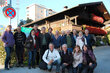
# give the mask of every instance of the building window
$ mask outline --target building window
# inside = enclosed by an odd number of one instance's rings
[[[29,14],[26,15],[29,16]]]
[[[25,8],[28,9],[29,9],[29,7]]]
[[[26,12],[29,13],[29,11]]]

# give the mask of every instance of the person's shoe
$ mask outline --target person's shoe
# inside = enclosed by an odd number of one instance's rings
[[[31,67],[35,69],[37,67],[33,66]]]
[[[62,73],[65,73],[65,71],[62,71]]]
[[[16,67],[19,67],[21,65],[17,64]]]
[[[28,69],[31,69],[31,66],[29,66]]]
[[[24,64],[20,64],[21,67],[24,67]]]
[[[52,69],[48,69],[48,70],[50,73]]]
[[[11,66],[10,64],[9,68],[13,68],[12,64]]]
[[[5,70],[9,70],[9,68],[5,68]]]
[[[35,66],[38,67],[40,65],[38,64]]]

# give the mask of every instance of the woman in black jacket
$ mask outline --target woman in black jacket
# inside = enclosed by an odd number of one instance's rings
[[[82,73],[93,73],[95,68],[96,68],[97,65],[96,58],[92,50],[86,45],[84,45],[83,48],[83,69]]]
[[[28,65],[30,70],[31,68],[31,60],[32,62],[32,68],[35,68],[35,65],[36,53],[37,50],[39,45],[39,41],[37,37],[35,35],[35,30],[33,30],[35,29],[31,30],[30,34],[27,39],[26,42],[27,49],[28,49],[29,58]]]

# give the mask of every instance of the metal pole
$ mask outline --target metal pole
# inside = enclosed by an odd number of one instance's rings
[[[17,0],[17,4],[16,2],[17,8],[16,7],[17,10],[17,27],[19,23],[19,0]]]
[[[9,25],[11,25],[11,18],[9,18]],[[11,0],[10,0],[10,8],[12,5],[11,1],[12,2]]]
[[[12,0],[10,0],[10,6],[12,6]]]
[[[11,25],[11,18],[9,18],[9,25]]]

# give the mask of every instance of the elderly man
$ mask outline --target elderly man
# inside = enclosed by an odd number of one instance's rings
[[[65,38],[65,31],[62,31],[61,34],[61,44],[62,46],[65,42],[64,40]]]
[[[17,67],[21,66],[22,68],[23,66],[23,57],[24,49],[24,45],[26,40],[26,36],[24,32],[21,32],[21,27],[19,27],[18,26],[17,31],[14,35],[15,43],[16,49],[16,53],[18,62]]]
[[[72,52],[73,50],[73,46],[72,35],[70,34],[70,30],[67,30],[66,33],[65,40],[64,38],[65,43],[63,44],[67,44],[68,50]]]
[[[72,53],[67,50],[67,44],[63,44],[62,47],[63,52],[62,50],[61,55],[62,62],[61,60],[62,68],[62,73],[65,73],[65,68],[69,69],[68,70],[68,73],[72,73],[72,68],[73,58]]]
[[[78,37],[77,32],[74,28],[72,31],[73,32],[72,37],[73,45],[73,49],[76,45],[76,38]]]
[[[87,41],[87,44],[91,49],[93,51],[92,47],[95,41],[92,35],[89,34],[89,30],[87,28],[85,31],[85,35],[84,35]]]
[[[61,37],[58,30],[54,33],[56,34],[52,37],[52,41],[54,45],[55,49],[60,50],[61,42]]]
[[[59,73],[60,69],[60,61],[61,63],[60,58],[61,58],[59,53],[55,48],[54,50],[54,46],[51,42],[49,45],[49,49],[45,51],[44,55],[43,56],[44,63],[45,61],[47,63],[47,67],[50,72],[51,70],[53,65],[56,65],[56,73]],[[48,53],[48,57],[47,55]]]
[[[40,43],[39,41],[40,45],[40,53],[41,59],[42,61],[42,57],[44,53],[48,48],[48,46],[51,41],[51,36],[47,33],[46,32],[46,28],[44,27],[41,28],[41,33],[39,37],[40,39]]]

